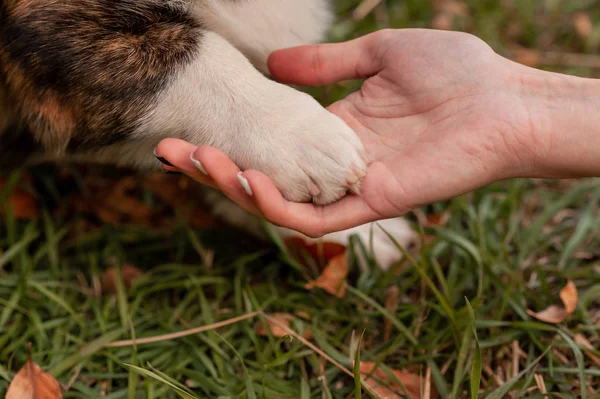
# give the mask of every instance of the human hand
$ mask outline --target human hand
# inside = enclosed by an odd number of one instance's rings
[[[527,174],[534,166],[535,152],[545,152],[543,145],[528,145],[535,142],[529,103],[523,93],[523,75],[536,75],[537,71],[517,65],[501,57],[482,41],[468,34],[427,30],[385,30],[345,43],[308,46],[278,51],[270,55],[269,66],[274,77],[282,82],[306,85],[323,85],[352,78],[367,78],[359,91],[330,106],[329,110],[340,117],[358,134],[366,148],[370,164],[359,195],[349,195],[336,203],[324,207],[286,202],[268,177],[257,171],[247,170],[238,176],[239,169],[220,152],[213,148],[192,146],[180,141],[164,140],[156,150],[171,162],[175,168],[219,189],[244,208],[277,224],[297,230],[311,236],[318,236],[376,220],[399,216],[418,206],[455,197],[497,180]],[[193,152],[192,157],[202,164],[208,175],[200,174],[188,155]],[[240,181],[253,195],[245,194]]]

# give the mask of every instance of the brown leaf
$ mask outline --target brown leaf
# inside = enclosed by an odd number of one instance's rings
[[[582,12],[576,13],[573,17],[573,24],[577,33],[582,39],[586,39],[590,37],[593,32],[594,28],[593,22],[588,14]]]
[[[339,297],[344,297],[346,290],[346,278],[348,274],[348,266],[347,247],[338,243],[328,242],[307,242],[299,237],[293,236],[285,239],[285,244],[292,255],[302,264],[308,268],[310,262],[307,262],[307,256],[316,262],[322,272],[320,276],[316,279],[307,283],[306,288],[311,289],[315,287],[319,287],[330,293]]]
[[[292,321],[297,319],[296,317],[290,314],[286,313],[276,313],[272,315],[275,320],[289,328]],[[269,321],[266,322],[271,333],[274,337],[279,338],[284,337],[290,335],[286,330],[279,326]],[[258,335],[263,336],[268,336],[268,332],[264,325],[259,324],[256,330]],[[306,339],[312,338],[312,334],[309,329],[305,328],[302,335]]]
[[[137,279],[143,275],[142,271],[134,266],[126,264],[121,267],[121,277],[125,288],[131,288]],[[101,280],[101,284],[102,292],[116,293],[117,281],[116,268],[108,268],[104,273]]]
[[[18,219],[29,220],[34,220],[39,218],[40,212],[37,201],[32,194],[21,187],[16,187],[11,193],[9,197],[10,204],[15,217]],[[0,191],[3,189],[6,183],[3,179],[0,179]],[[3,204],[0,204],[0,215],[4,213],[5,211]]]
[[[293,236],[285,239],[285,243],[288,249],[292,252],[296,252],[303,251],[308,253],[313,259],[328,262],[337,256],[344,254],[347,250],[346,246],[337,243],[327,242],[313,242],[309,243],[299,237]],[[303,258],[298,257],[300,261]]]
[[[434,2],[434,9],[436,14],[432,21],[432,27],[436,29],[445,30],[453,30],[455,19],[461,17],[463,18],[469,15],[468,5],[464,3],[452,0],[438,0]]]
[[[451,216],[449,212],[445,212],[443,213],[437,213],[431,214],[427,216],[427,227],[443,227],[447,225],[447,224],[450,220]]]
[[[527,66],[534,67],[540,65],[541,61],[541,57],[539,53],[535,51],[526,49],[519,49],[514,52],[514,61]]]
[[[36,364],[32,361],[31,354],[28,361],[15,376],[9,387],[6,395],[6,399],[62,399],[62,395],[59,383],[53,377],[46,373]]]
[[[332,258],[321,275],[315,280],[307,283],[306,288],[311,289],[315,287],[319,287],[331,294],[341,298],[345,295],[347,286],[348,266],[348,259],[347,252],[345,252]]]
[[[589,341],[586,337],[581,334],[575,334],[574,339],[576,343],[580,346],[585,349],[585,353],[599,368],[600,366],[600,357],[597,356],[590,352],[594,351],[598,351],[597,350]]]
[[[216,220],[207,210],[205,205],[200,200],[203,196],[202,187],[186,176],[173,176],[157,173],[148,176],[143,183],[144,187],[148,189],[165,204],[175,211],[183,220],[187,220],[193,227],[198,228],[219,227],[221,222]]]
[[[374,393],[377,398],[382,399],[399,399],[404,397],[405,392],[401,386],[382,369],[378,368],[373,372],[376,364],[372,362],[361,362],[360,371],[367,387]],[[392,368],[392,372],[397,380],[401,382],[409,395],[411,399],[417,399],[421,398],[421,390],[424,379],[417,375],[403,371],[393,370]],[[437,394],[433,391],[432,387],[431,398],[435,398]]]
[[[528,314],[541,321],[553,324],[558,324],[562,322],[575,311],[578,300],[578,292],[574,283],[570,279],[560,293],[560,297],[564,307],[553,305],[542,311],[537,313],[529,309],[527,311]]]

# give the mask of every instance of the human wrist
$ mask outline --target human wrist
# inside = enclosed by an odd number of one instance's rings
[[[520,90],[529,119],[529,130],[526,134],[524,153],[529,155],[529,159],[523,172],[523,176],[544,178],[569,178],[595,176],[600,176],[600,80],[582,78],[530,69],[520,68],[519,73]]]

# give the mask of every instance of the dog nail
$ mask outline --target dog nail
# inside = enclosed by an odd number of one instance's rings
[[[237,178],[239,183],[249,196],[253,196],[253,193],[249,183],[247,179],[243,176],[242,172],[240,172],[237,174]]]
[[[201,171],[203,174],[208,176],[208,173],[204,167],[201,162],[194,158],[193,153],[190,155],[190,159],[191,161],[197,169]]]
[[[154,155],[157,159],[159,161],[163,164],[167,166],[172,166],[170,167],[174,166],[168,161],[164,158],[158,155],[157,154],[155,149],[154,151]]]

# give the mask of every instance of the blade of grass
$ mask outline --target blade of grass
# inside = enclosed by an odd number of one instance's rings
[[[501,399],[505,397],[515,385],[537,365],[546,355],[552,348],[552,345],[546,349],[546,351],[536,359],[525,369],[515,376],[509,380],[503,385],[499,387],[490,393],[485,399]]]
[[[199,399],[201,398],[188,392],[156,373],[145,369],[140,367],[135,366],[128,364],[124,364],[124,367],[137,373],[141,375],[155,380],[164,384],[168,386],[174,390],[178,396],[184,399]]]
[[[112,341],[122,335],[126,330],[120,329],[108,333],[87,344],[74,354],[63,360],[53,367],[49,372],[52,376],[58,377],[82,361],[101,350],[107,343]]]
[[[545,209],[542,213],[523,233],[524,240],[520,248],[520,252],[518,258],[517,263],[522,264],[527,257],[531,255],[531,250],[538,240],[545,236],[541,233],[543,228],[551,219],[555,215],[561,210],[567,208],[573,203],[577,201],[591,189],[597,188],[597,182],[593,182],[579,185],[569,192],[561,196],[559,200],[547,205]]]
[[[585,360],[582,352],[579,347],[563,329],[557,329],[558,334],[562,337],[572,350],[575,357],[577,363],[577,367],[579,371],[580,388],[581,394],[581,399],[587,399],[587,391],[585,373]]]
[[[594,197],[581,215],[578,223],[573,234],[567,242],[558,263],[559,268],[564,268],[569,260],[571,259],[574,252],[578,248],[588,235],[597,225],[598,218],[596,214],[598,207],[599,196],[595,195]]]
[[[459,350],[458,357],[456,361],[456,366],[454,370],[454,376],[452,390],[451,394],[451,398],[455,399],[459,398],[459,392],[462,386],[463,381],[465,374],[465,367],[473,338],[472,331],[468,329],[465,329]]]
[[[474,353],[471,371],[471,399],[477,399],[480,386],[481,379],[482,373],[482,363],[481,354],[477,332],[475,327],[476,323],[475,313],[469,301],[465,297],[469,311],[470,321],[473,334],[475,341],[475,351]]]
[[[19,183],[22,176],[22,171],[17,171],[12,173],[6,182],[0,194],[0,205],[3,205],[7,200],[12,192]]]
[[[365,302],[372,306],[385,317],[400,331],[413,346],[417,346],[418,343],[412,332],[396,317],[391,314],[387,309],[365,294],[353,287],[349,286],[347,288],[348,292],[356,296]]]
[[[39,237],[39,233],[33,233],[28,235],[23,238],[18,242],[10,247],[7,251],[3,252],[0,256],[0,271],[2,271],[3,267],[8,263],[13,260],[14,257],[21,253],[21,251],[25,249],[32,241]]]
[[[415,269],[426,284],[433,293],[436,298],[440,303],[440,305],[444,310],[447,316],[450,320],[453,325],[455,324],[455,314],[446,297],[440,292],[426,272],[403,247],[399,244],[397,240],[380,225],[378,225],[384,232],[397,248]]]
[[[235,348],[235,347],[228,342],[225,338],[218,334],[215,334],[220,338],[224,344],[230,348],[240,362],[244,376],[244,379],[246,387],[246,394],[249,399],[257,399],[256,392],[255,392],[252,380],[245,364],[243,358]]]
[[[362,395],[361,371],[361,365],[360,352],[364,335],[364,330],[356,346],[356,352],[354,358],[354,365],[353,369],[354,373],[354,384],[355,382],[354,393],[355,399],[361,399]]]

